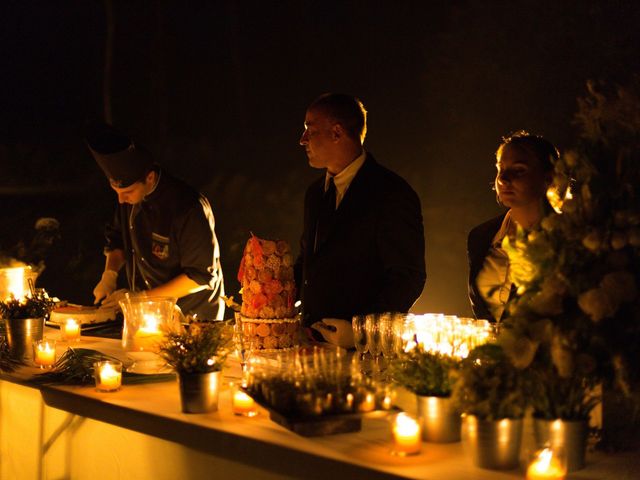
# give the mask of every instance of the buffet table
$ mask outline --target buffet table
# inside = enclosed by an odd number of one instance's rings
[[[0,478],[5,479],[112,479],[242,478],[259,479],[300,478],[325,480],[329,478],[368,479],[410,478],[421,479],[502,479],[523,478],[522,471],[497,472],[475,468],[459,443],[446,445],[424,443],[420,455],[403,458],[390,455],[390,429],[388,419],[374,415],[364,418],[361,432],[309,438],[299,436],[269,420],[267,412],[263,410],[255,418],[235,417],[231,412],[229,381],[239,377],[239,366],[230,360],[220,394],[219,411],[208,414],[181,414],[178,389],[174,381],[132,386],[126,385],[118,392],[100,393],[92,387],[55,386],[35,387],[28,381],[38,370],[26,366],[12,374],[2,374],[0,381]],[[567,478],[600,479],[636,479],[640,463],[635,452],[611,455],[589,453],[587,467]],[[84,337],[79,346],[101,351],[110,355],[124,357],[119,341]],[[414,410],[414,399],[408,394],[399,394],[399,405],[408,410]],[[525,429],[524,457],[532,434]],[[46,332],[55,338],[58,332]],[[60,353],[66,347],[59,343]]]

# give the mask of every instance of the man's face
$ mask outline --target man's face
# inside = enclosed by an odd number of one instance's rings
[[[147,193],[150,191],[153,186],[153,181],[148,174],[147,176],[143,181],[139,181],[129,186],[122,188],[118,187],[111,183],[111,187],[117,194],[119,204],[129,204],[134,205],[142,202]]]
[[[324,112],[317,110],[307,110],[304,123],[305,129],[299,141],[300,145],[304,146],[310,165],[315,168],[327,168],[333,156],[333,152],[336,142],[336,136],[334,131],[335,123],[331,121]]]

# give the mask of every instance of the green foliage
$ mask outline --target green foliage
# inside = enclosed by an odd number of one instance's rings
[[[7,373],[14,371],[21,363],[13,357],[9,346],[7,341],[5,337],[0,337],[0,372]]]
[[[31,296],[20,300],[13,297],[4,301],[0,301],[0,318],[15,319],[40,318],[47,316],[53,308],[55,304],[53,300],[49,298],[46,292],[42,291],[37,291]]]
[[[428,396],[447,397],[451,395],[459,361],[448,356],[436,353],[427,352],[417,347],[409,352],[403,353],[393,360],[390,366],[392,376],[395,381],[417,395]]]
[[[113,361],[119,361],[116,358],[91,349],[77,348],[69,348],[56,362],[52,370],[38,375],[31,382],[39,385],[48,384],[81,385],[89,385],[94,383],[94,370],[93,365],[95,362],[108,360]],[[148,383],[171,380],[176,377],[172,374],[165,374],[145,375],[126,372],[123,372],[122,384],[137,384]]]
[[[598,403],[599,399],[594,390],[595,382],[587,376],[575,374],[568,378],[563,378],[559,376],[557,371],[553,365],[547,365],[546,367],[540,366],[531,369],[529,396],[533,408],[535,417],[548,420],[559,419],[571,421],[578,420],[588,420],[590,412]]]
[[[497,420],[505,418],[517,419],[523,417],[527,405],[526,396],[526,384],[524,374],[511,363],[501,347],[495,344],[486,344],[475,348],[461,364],[460,375],[455,385],[453,397],[460,410],[484,420]]]
[[[588,95],[580,99],[575,123],[580,129],[581,137],[576,149],[565,152],[555,166],[553,185],[558,193],[560,214],[553,213],[543,218],[539,231],[522,232],[505,247],[518,275],[514,279],[521,295],[508,306],[510,314],[505,331],[509,338],[501,343],[514,363],[520,367],[545,368],[537,374],[548,381],[547,398],[540,406],[541,411],[577,415],[590,407],[590,403],[580,405],[587,391],[582,387],[584,374],[579,371],[580,365],[590,365],[589,378],[595,377],[627,393],[640,386],[640,239],[640,77],[636,76],[628,85],[615,87],[588,83]],[[549,370],[546,363],[531,363],[540,358],[548,359],[555,369]],[[571,196],[564,197],[570,185]],[[560,405],[564,397],[567,405]]]
[[[206,373],[219,371],[223,368],[233,336],[231,326],[226,321],[214,321],[210,322],[192,322],[184,330],[167,332],[166,339],[160,344],[160,356],[178,373]]]

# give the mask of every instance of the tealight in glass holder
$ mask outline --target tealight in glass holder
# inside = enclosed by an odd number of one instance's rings
[[[567,474],[567,458],[564,449],[560,447],[552,448],[548,446],[535,452],[531,458],[527,468],[526,475],[526,480],[564,480]]]
[[[140,373],[160,373],[164,371],[165,364],[158,355],[159,345],[164,340],[166,332],[179,328],[180,324],[179,314],[176,310],[176,302],[174,298],[164,297],[129,296],[120,303],[124,317],[124,323],[122,341],[123,348],[135,362],[128,370]]]
[[[391,453],[398,456],[406,456],[419,454],[421,450],[421,426],[417,419],[405,413],[399,413],[392,421],[392,426],[393,446]]]
[[[106,361],[102,361],[94,362],[94,375],[96,387],[96,390],[102,392],[111,392],[119,390],[121,388],[122,378],[122,369],[123,365],[122,362],[113,360],[108,360]]]
[[[231,390],[232,411],[234,415],[249,417],[253,417],[258,415],[258,408],[256,403],[251,396],[250,396],[237,384],[234,383],[230,384]]]
[[[33,341],[33,360],[35,365],[42,369],[50,369],[55,365],[56,357],[56,344],[55,340],[47,339]]]
[[[81,330],[80,325],[75,319],[71,318],[67,318],[60,326],[60,335],[62,341],[70,342],[80,342]]]

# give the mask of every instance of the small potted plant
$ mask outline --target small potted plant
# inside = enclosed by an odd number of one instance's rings
[[[12,296],[8,299],[0,302],[0,317],[3,321],[12,355],[19,360],[29,360],[32,356],[32,345],[34,341],[42,340],[45,320],[54,306],[54,301],[42,290],[37,290],[31,295],[18,299]]]
[[[418,415],[422,424],[422,432],[423,440],[438,443],[456,442],[460,440],[461,416],[457,408],[452,404],[451,396],[459,365],[459,360],[442,354],[425,351],[418,346],[410,351],[401,353],[391,364],[392,379],[416,395]]]
[[[460,375],[454,389],[454,400],[464,414],[463,427],[463,442],[470,452],[475,464],[481,468],[498,469],[510,469],[518,466],[522,431],[522,420],[527,404],[524,374],[513,365],[501,347],[495,344],[486,344],[475,348],[461,364]]]
[[[584,467],[588,435],[588,424],[591,411],[600,401],[599,396],[595,394],[596,381],[594,375],[590,375],[581,368],[575,368],[571,374],[565,377],[561,377],[553,363],[543,358],[537,358],[531,366],[530,371],[531,380],[529,396],[533,407],[534,431],[537,446],[541,448],[548,444],[553,448],[562,448],[566,455],[568,472],[578,470]]]
[[[203,413],[217,410],[220,379],[220,373],[224,365],[232,339],[232,331],[225,321],[212,321],[210,322],[191,322],[183,328],[173,331],[169,331],[159,347],[159,355],[174,369],[178,376],[182,409],[186,413]]]

